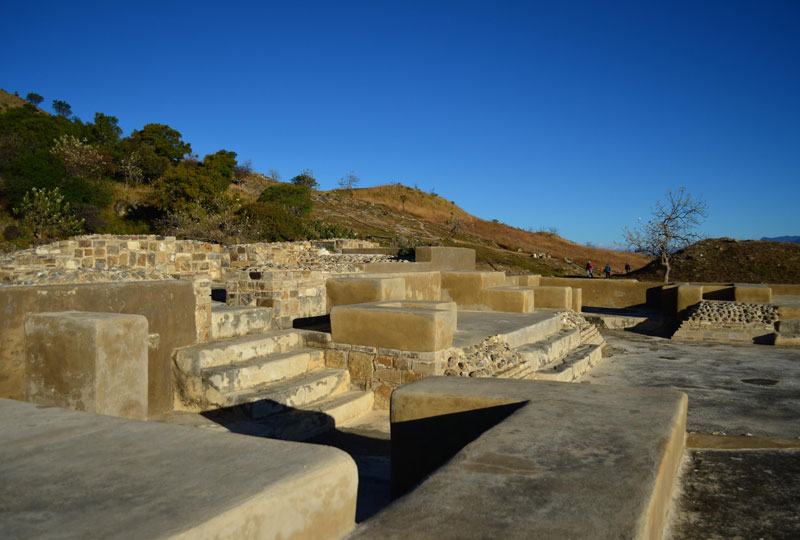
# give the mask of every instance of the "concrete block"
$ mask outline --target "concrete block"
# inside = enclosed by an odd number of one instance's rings
[[[674,314],[679,314],[683,312],[688,308],[699,303],[703,300],[704,287],[700,285],[680,285],[677,287],[676,306],[676,310]]]
[[[331,277],[326,281],[327,313],[336,306],[357,304],[391,300],[405,300],[405,280],[400,277],[384,277],[380,276],[362,277]]]
[[[415,262],[430,263],[431,270],[444,270],[451,271],[456,270],[471,271],[475,270],[475,250],[467,248],[441,247],[436,246],[415,247]]]
[[[0,538],[69,538],[260,539],[339,540],[354,527],[358,478],[356,465],[346,453],[330,447],[288,442],[153,422],[142,422],[59,409],[0,399],[0,505]]]
[[[582,289],[580,288],[572,287],[572,310],[577,313],[581,313],[582,309]]]
[[[756,303],[772,303],[772,291],[770,287],[750,284],[734,284],[734,300],[739,302]]]
[[[800,320],[786,319],[788,320],[781,319],[778,323],[778,331],[783,334],[796,334],[800,335]]]
[[[530,313],[534,311],[534,296],[533,291],[529,288],[523,288],[512,286],[506,286],[504,287],[493,287],[480,291],[479,300],[480,304],[485,306],[493,311],[521,313]]]
[[[405,283],[405,300],[437,301],[441,300],[441,273],[437,271],[415,271],[405,272],[399,271],[390,273],[381,273],[359,274],[358,277],[363,278],[402,278]]]
[[[534,294],[534,299],[535,303],[538,308],[561,309],[572,309],[573,304],[572,295],[572,287],[548,286],[539,286],[533,288]]]
[[[506,280],[508,285],[525,286],[539,286],[541,277],[540,275],[521,275],[517,276],[507,276]]]
[[[338,343],[414,351],[435,351],[450,347],[456,327],[457,316],[455,303],[451,302],[397,301],[399,302],[380,302],[334,307],[331,312],[331,325],[333,341]]]
[[[408,489],[421,480],[414,490],[357,529],[350,539],[459,538],[463,539],[596,538],[660,539],[685,444],[686,395],[676,391],[647,388],[630,388],[537,381],[432,377],[402,387],[394,391],[391,402],[393,492],[398,485]]]
[[[454,301],[461,309],[477,309],[490,310],[491,308],[485,305],[482,290],[494,287],[506,286],[505,274],[500,272],[457,271],[443,271],[441,274],[442,300]]]
[[[72,312],[30,314],[25,323],[26,360],[25,399],[35,403],[134,419],[146,419],[148,409],[148,324],[145,316],[104,313]]]

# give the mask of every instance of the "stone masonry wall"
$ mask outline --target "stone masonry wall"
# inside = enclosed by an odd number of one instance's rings
[[[690,308],[686,318],[672,337],[677,340],[726,342],[733,343],[752,343],[754,338],[759,338],[774,333],[775,329],[774,324],[778,319],[778,310],[776,306],[768,304],[705,300]]]
[[[233,285],[233,296],[239,304],[268,305],[274,308],[281,324],[290,325],[293,318],[325,314],[324,284],[326,272],[359,272],[363,262],[388,259],[384,256],[338,255],[323,251],[312,242],[267,243],[227,246],[190,240],[178,240],[174,237],[149,235],[86,235],[0,256],[0,285],[24,285],[181,279],[193,281],[196,299],[196,325],[198,342],[209,339],[211,315],[211,283],[223,281]],[[337,249],[376,247],[374,242],[350,239],[325,240],[325,246]],[[245,269],[253,266],[267,266],[266,271],[253,274]],[[316,273],[307,268],[321,268]]]

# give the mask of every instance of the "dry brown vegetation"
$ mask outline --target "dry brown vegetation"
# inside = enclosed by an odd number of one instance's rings
[[[411,246],[434,243],[472,248],[476,250],[479,267],[506,271],[512,273],[531,272],[560,275],[582,274],[587,260],[592,260],[598,270],[609,263],[615,273],[623,273],[626,261],[634,268],[639,268],[650,262],[649,258],[636,254],[598,249],[579,245],[547,232],[529,232],[500,223],[481,219],[469,214],[455,204],[436,195],[398,184],[373,187],[316,193],[315,213],[318,218],[348,226],[358,231],[361,235],[375,238],[385,243],[395,242],[402,236]],[[541,253],[547,254],[548,258],[532,258]]]
[[[670,279],[674,281],[760,283],[800,283],[800,244],[785,242],[747,240],[741,241],[728,238],[706,239],[675,253]],[[663,277],[663,269],[655,262],[634,273],[636,279],[660,281]]]

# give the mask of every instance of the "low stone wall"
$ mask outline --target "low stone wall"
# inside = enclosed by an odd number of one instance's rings
[[[256,267],[228,274],[226,285],[227,295],[227,304],[232,305],[268,307],[273,308],[273,318],[277,328],[288,328],[292,326],[292,321],[297,318],[320,316],[326,314],[326,291],[325,284],[329,274],[325,272],[319,272],[307,270],[280,270]]]
[[[182,278],[200,274],[208,275],[214,280],[222,280],[229,269],[237,270],[253,266],[298,267],[304,263],[311,264],[319,256],[320,248],[310,241],[248,244],[227,246],[191,240],[179,240],[171,236],[139,235],[86,235],[0,256],[0,283],[32,284],[42,271],[53,272],[83,269],[127,269],[166,274],[174,278]],[[376,243],[362,240],[344,239],[325,241],[324,246],[331,246],[335,249],[348,249],[377,247]]]
[[[677,340],[723,342],[728,343],[752,343],[754,339],[764,338],[775,332],[775,323],[778,319],[778,312],[776,307],[768,304],[705,300],[689,308],[687,318],[672,337]]]
[[[579,288],[582,290],[581,297],[583,306],[603,308],[613,308],[650,307],[657,310],[660,306],[660,294],[663,283],[649,282],[640,282],[633,280],[590,278],[569,278],[547,277],[542,276],[539,280],[540,286],[554,286]]]

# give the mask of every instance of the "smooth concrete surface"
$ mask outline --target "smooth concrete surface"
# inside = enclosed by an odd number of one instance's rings
[[[350,457],[334,448],[220,433],[189,427],[121,419],[0,399],[0,538],[39,538],[136,539],[149,538],[212,539],[283,539],[334,540],[343,537],[354,525],[358,470]]]
[[[470,271],[475,270],[476,266],[475,250],[468,248],[463,248],[432,246],[423,246],[415,248],[415,262],[430,263],[433,270],[463,270]]]
[[[374,276],[360,277],[329,277],[326,282],[327,312],[329,313],[333,307],[339,306],[391,300],[406,300],[405,280],[400,277],[390,277]]]
[[[492,287],[506,286],[505,274],[501,272],[463,271],[443,271],[441,274],[442,300],[454,301],[460,309],[471,309],[490,310],[493,309],[485,304],[486,300],[482,295],[483,290]]]
[[[538,308],[557,309],[572,309],[573,304],[572,295],[573,287],[547,286],[539,286],[533,288],[534,296],[534,302]]]
[[[514,276],[506,276],[506,281],[508,285],[521,286],[539,286],[541,277],[540,275],[518,275]]]
[[[529,313],[534,311],[534,294],[532,288],[522,288],[515,286],[502,286],[485,289],[480,293],[480,304],[486,306],[492,311],[522,313]]]
[[[25,347],[24,318],[31,313],[69,311],[80,311],[139,314],[147,318],[150,334],[159,334],[159,344],[148,351],[148,394],[149,414],[163,413],[172,409],[172,390],[171,357],[173,349],[194,343],[196,339],[195,320],[195,298],[192,283],[188,281],[150,281],[144,282],[93,283],[82,284],[0,287],[0,389],[0,397],[23,400],[24,396]]]
[[[757,303],[772,303],[772,291],[768,286],[752,284],[741,284],[737,283],[734,287],[734,300],[738,302]]]
[[[779,319],[783,320],[793,319],[795,320],[800,319],[800,295],[779,295],[773,296],[773,304],[778,306]]]
[[[677,315],[683,313],[686,309],[699,303],[703,300],[703,286],[691,285],[678,285],[676,293],[676,305],[673,314]]]
[[[146,419],[148,410],[147,342],[148,326],[145,316],[105,313],[69,312],[30,314],[25,323],[26,357],[25,380],[25,400],[34,403],[133,419]]]
[[[621,279],[541,277],[540,286],[565,286],[582,289],[583,306],[603,308],[616,308],[643,307],[648,304],[656,309],[660,304],[660,294],[663,283],[651,282],[640,282],[635,280]]]
[[[508,342],[511,347],[515,347],[545,338],[561,329],[561,320],[556,310],[537,310],[533,313],[509,313],[463,310],[459,310],[456,331],[453,338],[453,347],[466,348],[478,344],[490,336],[500,336],[503,341]]]
[[[404,464],[413,474],[414,458],[442,451],[438,444],[447,445],[449,437],[476,437],[408,494],[362,525],[348,538],[395,539],[420,538],[454,539],[517,538],[660,538],[685,440],[686,395],[676,391],[606,387],[535,381],[430,377],[395,390],[392,399],[393,476],[396,444],[402,445]],[[454,429],[468,429],[475,413],[489,412],[515,403],[521,405],[514,411],[502,411],[506,418],[483,433],[457,433]]]
[[[378,302],[334,307],[331,312],[331,334],[334,342],[355,345],[424,352],[433,352],[451,347],[456,327],[457,317],[456,304],[452,302],[414,301],[398,301],[396,302]]]
[[[441,273],[437,271],[421,271],[417,272],[404,272],[382,273],[358,274],[351,277],[368,278],[402,278],[405,283],[405,300],[414,300],[437,301],[441,300]]]
[[[585,375],[580,381],[600,385],[624,385],[642,387],[670,388],[689,394],[688,431],[701,433],[790,438],[800,438],[800,350],[764,345],[738,345],[710,343],[677,342],[668,339],[615,330],[602,330],[607,343],[604,360]]]

